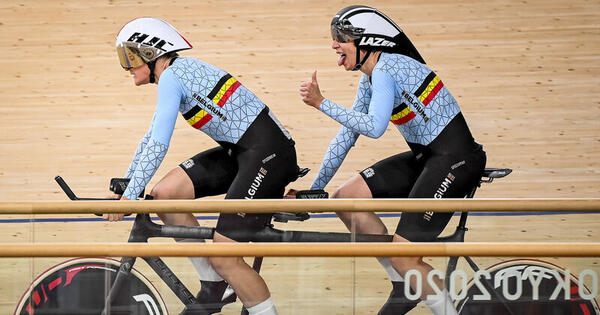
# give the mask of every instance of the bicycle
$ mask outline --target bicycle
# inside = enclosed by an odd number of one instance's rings
[[[14,314],[34,314],[30,310],[35,310],[37,314],[47,314],[42,311],[46,305],[61,307],[60,314],[122,314],[147,314],[152,315],[167,314],[166,307],[159,294],[143,276],[133,268],[137,257],[123,257],[120,262],[109,259],[90,261],[78,259],[70,260],[67,269],[61,264],[45,277],[39,277],[24,295]],[[273,228],[272,224],[252,237],[255,242],[389,242],[393,238],[389,235],[368,235],[345,233],[298,231],[286,231]],[[150,237],[211,239],[215,229],[210,227],[193,227],[160,225],[152,222],[148,214],[136,214],[128,242],[147,242]],[[69,305],[46,304],[41,302],[40,295],[58,292],[58,288],[67,281],[56,284],[58,280],[68,276],[69,270],[79,270],[76,274],[71,276],[71,285],[76,280],[81,280],[81,287],[99,287],[95,294],[87,291],[88,297],[82,297],[88,304],[84,305],[75,299],[67,299]],[[184,309],[198,305],[197,299],[164,262],[160,257],[142,257],[161,279],[173,292],[184,305]],[[506,169],[486,168],[478,186],[474,187],[466,198],[472,198],[482,183],[490,183],[495,179],[507,176],[512,170]],[[456,231],[451,235],[438,238],[439,242],[464,242],[468,212],[462,212]],[[491,284],[484,280],[482,286],[494,294],[494,300],[505,314],[519,314],[513,312],[505,299],[494,288]],[[308,213],[276,213],[273,217],[273,221],[286,222],[290,220],[303,221],[309,218]],[[57,176],[56,180],[71,200],[107,200],[102,198],[81,198],[76,196],[63,179]],[[451,257],[447,266],[445,279],[446,287],[450,287],[452,274],[456,269],[458,257]],[[456,302],[462,314],[477,314],[468,311],[473,300],[463,299]],[[462,290],[459,296],[473,296],[477,293],[467,291],[473,289],[473,285]],[[469,256],[464,258],[476,273],[481,271]],[[262,257],[256,257],[253,266],[256,271],[260,272]],[[128,297],[129,302],[121,302],[123,296]],[[50,290],[51,283],[55,283],[54,290]],[[66,289],[63,294],[73,294],[72,289],[69,293]],[[56,271],[62,271],[63,275],[56,275]]]

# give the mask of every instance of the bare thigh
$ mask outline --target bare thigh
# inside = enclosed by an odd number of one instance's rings
[[[387,229],[378,216],[372,212],[336,212],[339,217],[350,231],[358,233],[371,234],[387,234]],[[367,184],[360,174],[356,174],[336,190],[336,191],[332,196],[332,198],[372,198],[372,194]]]
[[[194,199],[194,189],[192,181],[181,167],[176,167],[167,173],[152,189],[151,194],[155,199]],[[196,226],[199,224],[192,213],[163,213],[158,215],[165,224],[172,225]]]

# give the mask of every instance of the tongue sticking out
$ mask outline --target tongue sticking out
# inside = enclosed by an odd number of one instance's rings
[[[344,64],[346,57],[346,55],[342,55],[344,54],[340,55],[340,57],[338,61],[338,66],[340,66]]]

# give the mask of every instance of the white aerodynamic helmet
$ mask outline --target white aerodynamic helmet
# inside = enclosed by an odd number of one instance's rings
[[[334,16],[331,22],[331,33],[333,40],[340,42],[349,42],[354,41],[357,48],[357,58],[356,65],[354,70],[358,70],[366,60],[371,51],[377,50],[386,52],[403,54],[425,64],[424,60],[412,43],[397,24],[383,13],[376,9],[371,7],[360,5],[354,5],[342,9]],[[368,52],[361,62],[359,62],[359,52],[361,48]]]
[[[148,64],[151,71],[151,82],[154,82],[154,63],[157,58],[167,53],[190,49],[193,47],[172,25],[158,18],[146,17],[135,19],[126,24],[119,32],[117,36],[115,45],[121,66],[126,70]]]

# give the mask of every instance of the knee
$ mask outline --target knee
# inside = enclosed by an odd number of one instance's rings
[[[356,198],[354,192],[350,189],[349,189],[345,186],[340,186],[331,196],[331,198]]]
[[[242,258],[234,257],[211,257],[210,256],[209,261],[214,270],[221,275],[228,270],[235,267],[239,262]]]
[[[176,193],[176,188],[172,186],[164,184],[160,184],[162,183],[160,181],[158,184],[153,187],[150,193],[154,198],[155,199],[175,199]]]
[[[400,275],[404,277],[405,275],[409,270],[416,269],[422,264],[424,263],[422,257],[390,257],[390,260],[394,268],[398,271]]]

